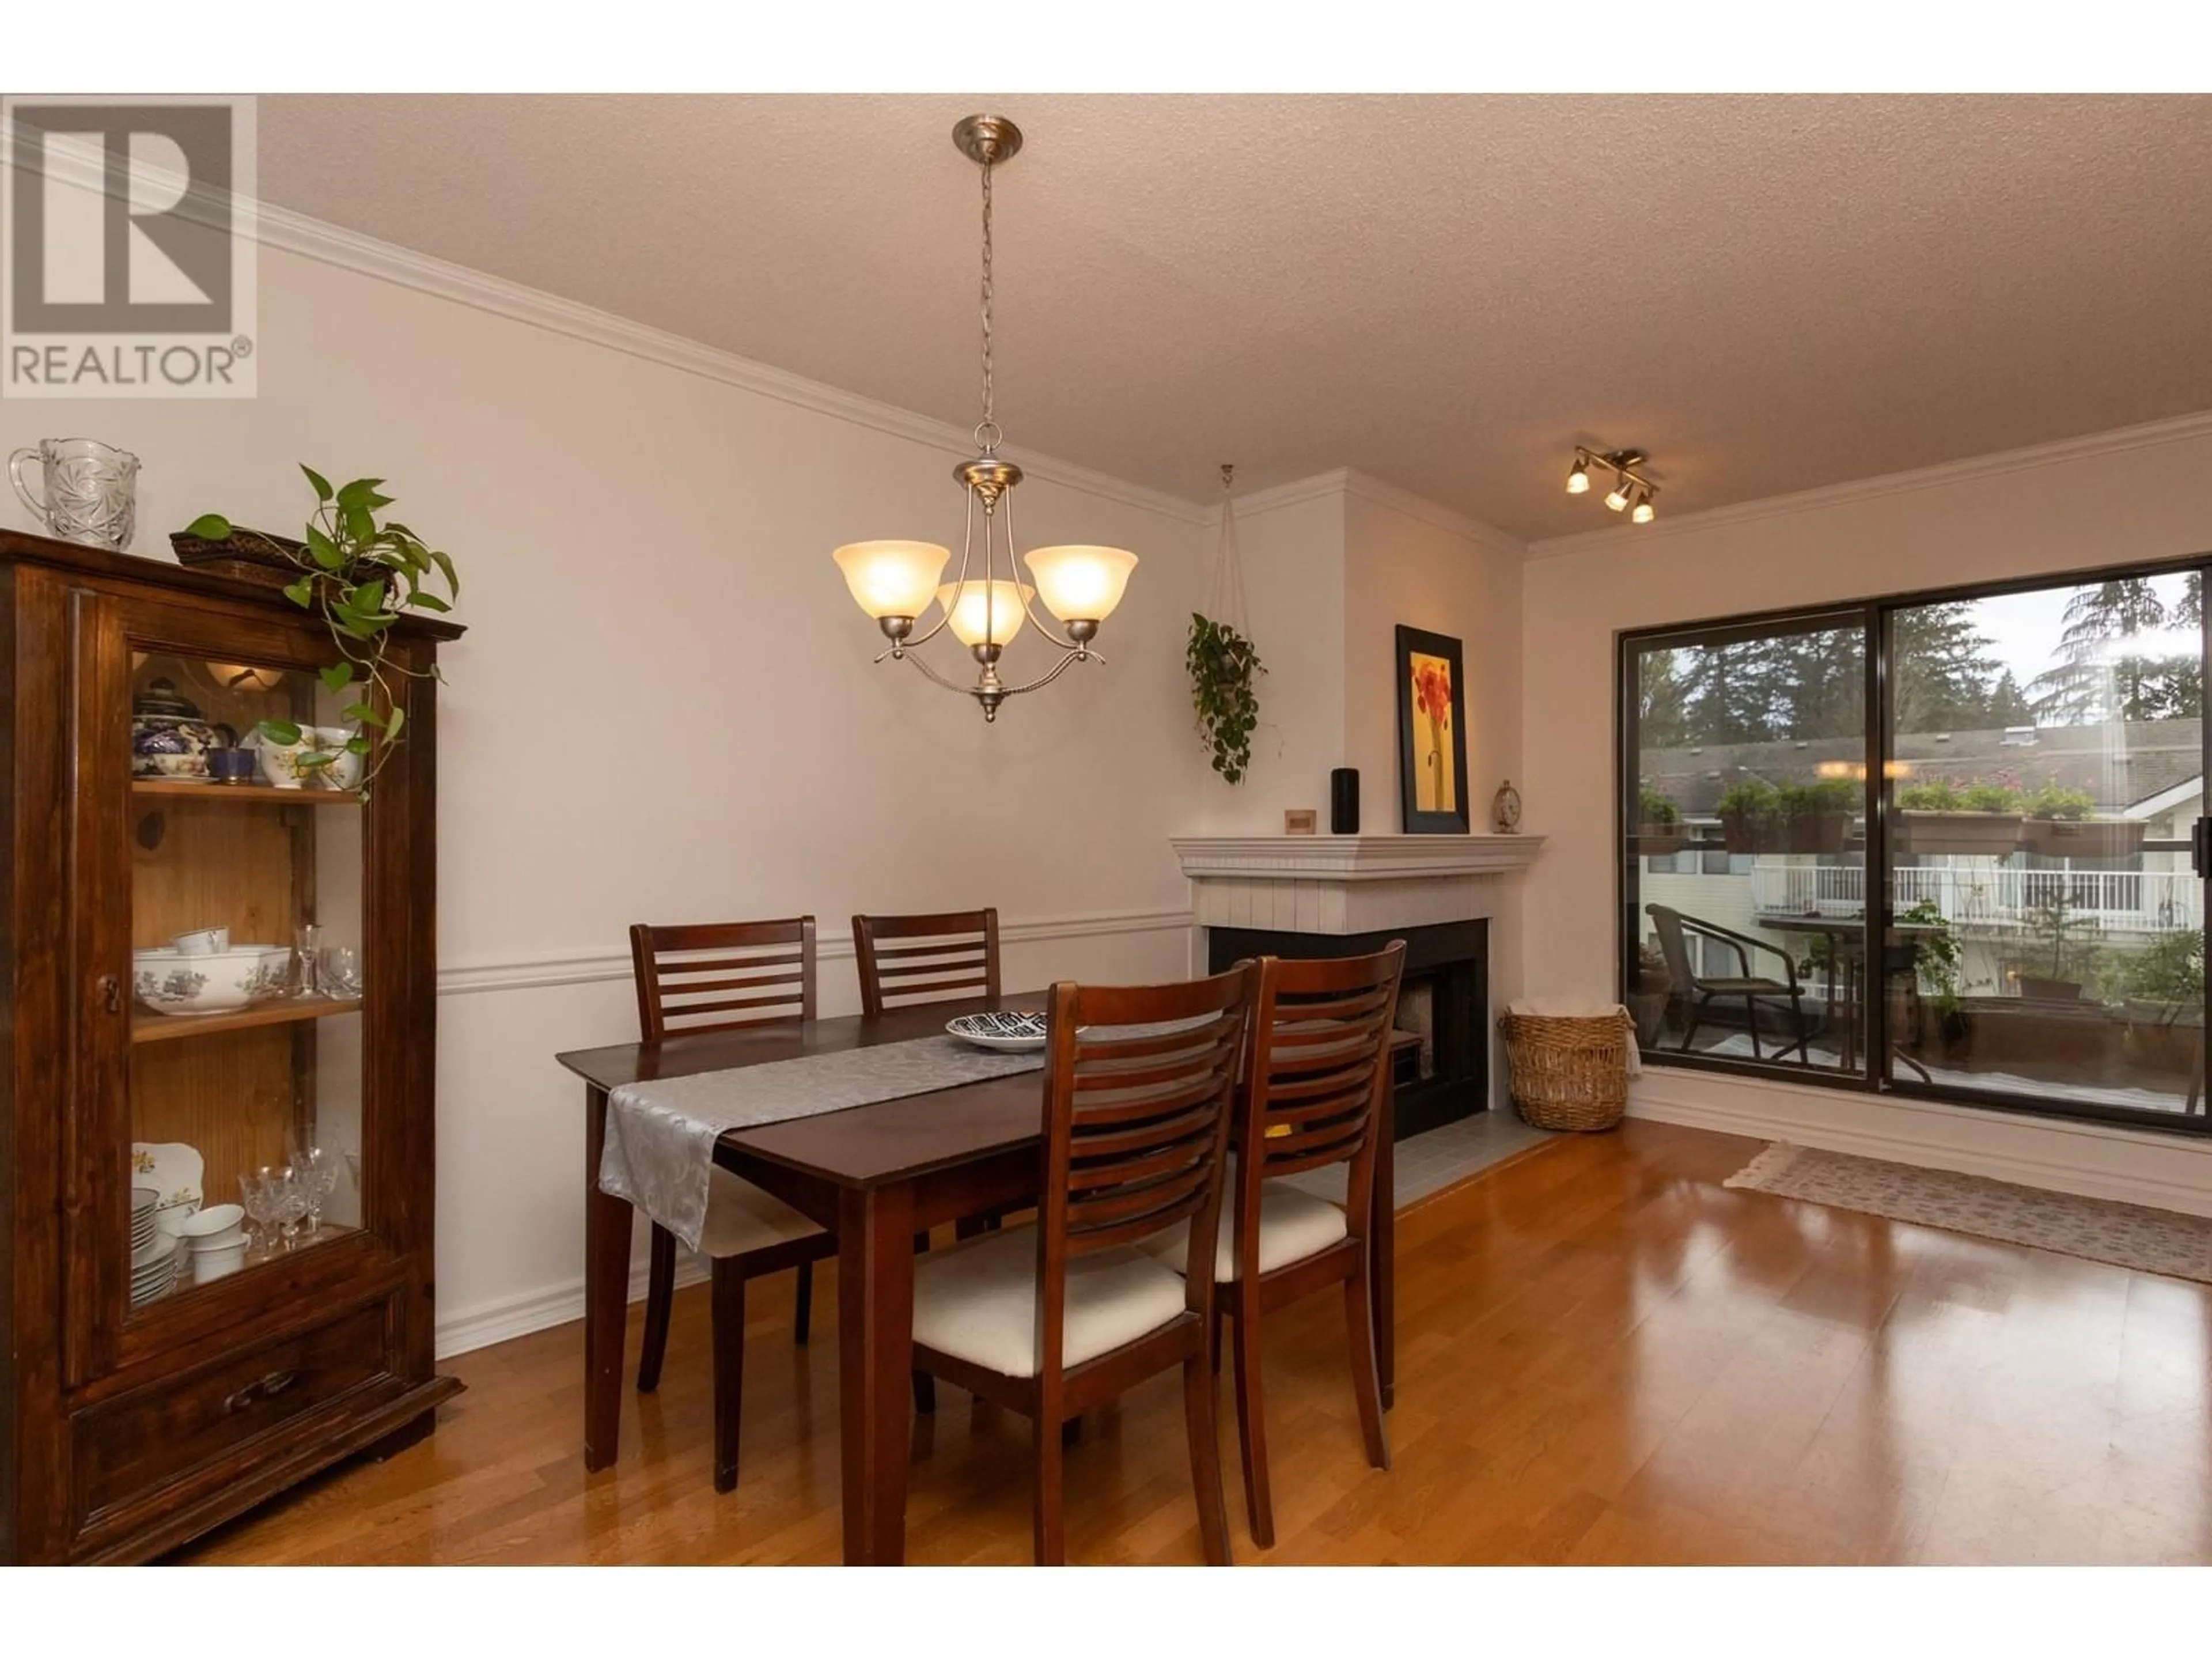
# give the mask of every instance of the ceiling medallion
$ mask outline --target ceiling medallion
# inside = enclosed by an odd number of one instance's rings
[[[944,545],[925,541],[878,540],[840,546],[833,554],[854,600],[891,643],[875,660],[908,660],[934,684],[973,696],[991,723],[1005,699],[1047,686],[1075,661],[1099,659],[1091,641],[1121,601],[1138,558],[1128,550],[1091,544],[1036,548],[1022,556],[1032,580],[1021,580],[1016,562],[1012,495],[1023,478],[1022,468],[998,454],[1003,434],[994,417],[993,338],[993,171],[1022,149],[1023,135],[1012,120],[977,114],[957,124],[953,143],[980,167],[981,180],[981,368],[982,417],[974,431],[978,453],[953,469],[966,501],[959,573],[952,582],[939,584],[951,552]],[[1000,673],[1002,653],[1026,623],[1060,654],[1048,671],[1022,683],[1007,684]],[[978,665],[972,685],[950,680],[916,652],[948,626]],[[916,623],[933,602],[942,612],[927,630],[915,635]],[[1064,633],[1036,615],[1036,599],[1060,622]]]

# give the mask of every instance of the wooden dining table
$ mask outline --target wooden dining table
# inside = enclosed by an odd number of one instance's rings
[[[1035,1201],[1042,1182],[1042,1074],[1035,1071],[723,1133],[714,1146],[714,1161],[766,1189],[836,1235],[841,1468],[844,1559],[850,1565],[902,1563],[910,1436],[910,1358],[916,1232],[1000,1207]],[[882,1015],[789,1022],[563,1053],[556,1059],[586,1084],[586,1321],[585,1464],[595,1472],[616,1460],[623,1386],[634,1207],[599,1186],[609,1092],[628,1083],[734,1069],[932,1036],[962,1012],[1048,1006],[1043,992],[895,1009]],[[1393,1398],[1393,1223],[1390,1094],[1386,1089],[1375,1176],[1378,1197],[1370,1256],[1382,1401]]]

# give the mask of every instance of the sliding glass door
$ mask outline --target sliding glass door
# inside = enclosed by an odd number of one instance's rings
[[[2205,1000],[2203,882],[2192,866],[2191,835],[2204,811],[2203,626],[2201,574],[2186,571],[1896,607],[1887,617],[1892,678],[1887,718],[1892,793],[1887,857],[1893,921],[1882,951],[1892,1078],[2044,1109],[2182,1117],[2202,1108]]]
[[[1702,630],[1637,641],[1628,656],[1625,794],[1632,815],[1622,889],[1635,961],[1627,996],[1644,1051],[1694,1060],[1859,1076],[1867,1064],[1863,1015],[1866,871],[1867,622],[1858,612],[1742,628]]]
[[[1649,1060],[2197,1131],[2212,1126],[2205,1099],[2206,633],[2201,567],[2185,565],[2033,585],[1882,599],[1838,610],[1623,636],[1620,659],[1621,987]]]

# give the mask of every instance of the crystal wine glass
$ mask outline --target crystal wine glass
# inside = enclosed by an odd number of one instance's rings
[[[297,928],[295,935],[295,957],[297,967],[297,981],[294,993],[303,999],[318,995],[321,989],[319,975],[320,962],[326,930],[319,925],[307,924]]]
[[[283,1248],[288,1251],[295,1249],[300,1223],[308,1212],[307,1190],[296,1169],[289,1165],[273,1174],[270,1185],[274,1196],[274,1218],[278,1224]]]
[[[248,1249],[265,1253],[273,1243],[268,1233],[268,1225],[275,1218],[270,1181],[275,1172],[269,1166],[261,1166],[255,1170],[237,1176],[242,1203],[250,1220],[258,1224],[246,1230],[253,1237]]]
[[[315,1128],[312,1124],[295,1133],[291,1142],[292,1166],[300,1181],[307,1204],[306,1233],[311,1240],[319,1235],[321,1208],[337,1188],[338,1154],[321,1146]]]

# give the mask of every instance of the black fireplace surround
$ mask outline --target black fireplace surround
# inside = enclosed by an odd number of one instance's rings
[[[1401,1024],[1414,987],[1426,986],[1431,1010],[1434,1060],[1430,1076],[1422,1077],[1419,1058],[1411,1054],[1401,1057],[1395,1095],[1395,1139],[1403,1138],[1488,1109],[1488,1042],[1487,921],[1475,920],[1353,934],[1313,933],[1230,927],[1208,927],[1209,972],[1220,973],[1239,960],[1267,955],[1302,959],[1356,956],[1381,951],[1394,939],[1404,939],[1407,948]]]

